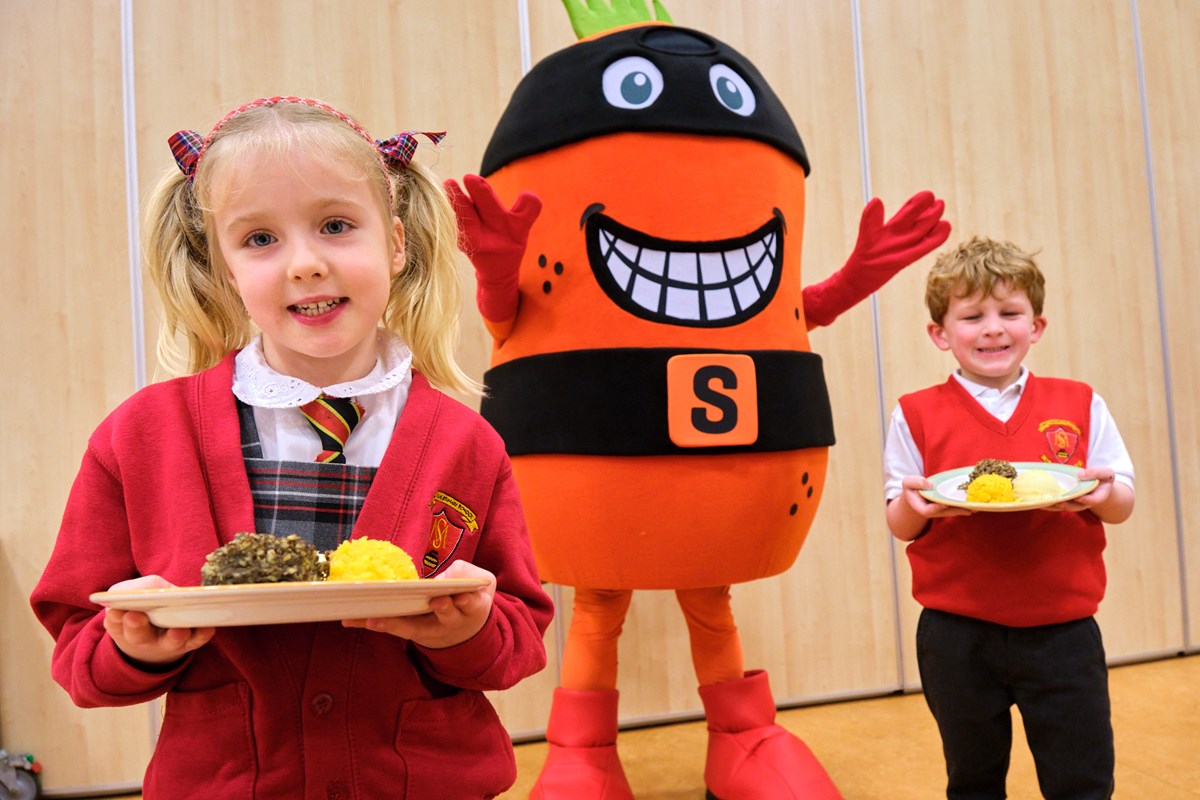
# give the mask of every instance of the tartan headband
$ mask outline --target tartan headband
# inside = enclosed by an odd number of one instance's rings
[[[423,135],[435,144],[445,138],[446,132],[405,131],[385,140],[375,140],[354,120],[347,115],[319,101],[291,96],[276,96],[252,101],[230,111],[217,123],[206,137],[193,130],[181,130],[167,138],[175,160],[181,171],[189,180],[193,178],[200,160],[216,134],[230,119],[247,110],[284,103],[297,103],[321,109],[335,116],[348,124],[378,151],[384,164],[399,168],[407,168],[418,145],[416,135]]]

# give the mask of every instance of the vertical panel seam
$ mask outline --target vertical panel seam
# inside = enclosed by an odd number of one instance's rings
[[[865,91],[865,69],[862,43],[861,8],[859,0],[849,0],[851,15],[860,147],[860,163],[864,206],[873,196],[870,165],[869,137]],[[885,390],[882,353],[881,321],[877,294],[873,293],[870,298],[877,396],[877,420],[881,456],[886,440],[887,400]],[[898,559],[896,555],[896,548],[889,535],[887,541],[892,583],[893,607],[893,626],[896,650],[896,672],[899,688],[903,689],[907,683],[905,675],[903,629],[901,622],[901,603]]]
[[[132,20],[132,0],[120,0],[122,101],[125,172],[125,184],[130,283],[130,305],[132,336],[132,351],[135,387],[141,389],[146,383],[146,370],[143,293],[140,265],[137,147]]]
[[[140,240],[138,186],[136,120],[132,17],[132,0],[120,0],[120,35],[124,162],[127,221],[127,237],[130,279],[131,343],[135,389],[140,389],[146,385],[146,370],[143,293],[140,265]],[[152,750],[156,746],[161,712],[159,700],[155,699],[147,704],[149,743]]]
[[[520,52],[521,74],[526,75],[532,67],[531,44],[529,17],[528,0],[517,0]]]
[[[1157,202],[1144,56],[1138,0],[1129,0],[1142,120],[1145,173],[1150,215],[1153,254],[1159,317],[1159,329],[1169,441],[1169,448],[1179,574],[1181,596],[1182,642],[1184,650],[1191,650],[1188,579],[1179,470],[1179,459],[1169,341],[1166,318],[1167,314]]]

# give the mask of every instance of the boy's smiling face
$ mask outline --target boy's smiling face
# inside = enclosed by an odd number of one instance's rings
[[[1021,366],[1031,345],[1039,340],[1046,326],[1045,317],[1035,315],[1031,302],[1023,290],[1014,290],[1010,284],[998,284],[992,293],[986,296],[981,292],[966,297],[953,295],[941,324],[930,322],[927,333],[938,349],[951,352],[959,364],[961,376],[973,382],[1000,390],[1019,378]]]

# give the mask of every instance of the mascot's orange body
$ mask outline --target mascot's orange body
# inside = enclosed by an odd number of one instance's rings
[[[526,453],[512,455],[543,579],[572,586],[643,589],[691,588],[747,581],[782,572],[794,562],[816,510],[826,468],[826,447],[766,452],[735,452],[759,423],[757,394],[775,391],[772,374],[736,373],[736,388],[716,376],[694,392],[696,370],[729,355],[757,351],[809,351],[808,334],[801,314],[800,246],[804,207],[803,167],[766,144],[745,140],[649,133],[618,133],[573,144],[512,163],[488,178],[501,197],[511,198],[528,189],[544,200],[540,221],[532,227],[520,281],[521,307],[511,334],[494,349],[494,366],[549,353],[653,348],[681,369],[679,381],[666,384],[666,411],[678,418],[674,430],[666,419],[667,436],[686,443],[677,454]],[[750,245],[760,264],[740,266],[745,304],[767,301],[754,315],[736,324],[706,327],[677,324],[657,307],[669,288],[677,288],[682,303],[698,304],[701,290],[635,277],[624,286],[657,304],[641,317],[616,304],[605,292],[591,269],[580,216],[597,203],[609,219],[661,241],[667,275],[676,262],[677,283],[697,282],[700,258],[711,258],[724,277],[731,257],[719,250],[696,254],[695,245],[742,239],[781,218],[786,225],[786,248],[781,223]],[[638,416],[651,413],[641,401],[647,386],[631,386],[620,357],[602,378],[600,401]],[[699,166],[723,161],[739,164],[735,200],[724,193],[714,170]],[[603,435],[634,447],[635,424],[627,418]],[[531,385],[519,394],[537,424],[543,408]],[[735,448],[734,454],[692,455],[696,447]],[[695,430],[692,409],[700,410],[700,423],[715,423],[715,431]],[[572,382],[569,359],[554,379]],[[705,200],[716,193],[722,206],[715,215]]]
[[[774,722],[774,704],[764,671],[746,672],[730,605],[730,585],[779,573],[792,565],[807,535],[822,493],[833,426],[820,358],[810,351],[807,329],[831,321],[949,236],[941,202],[922,192],[885,225],[878,199],[867,205],[854,252],[844,267],[819,285],[801,288],[801,253],[808,158],[791,118],[752,62],[707,34],[660,21],[615,27],[579,25],[604,3],[565,0],[582,41],[539,62],[518,86],[484,156],[482,176],[447,182],[478,279],[477,304],[496,342],[481,411],[504,437],[522,493],[535,555],[543,579],[576,587],[574,609],[547,731],[549,755],[533,792],[534,799],[623,800],[633,797],[617,756],[617,642],[633,589],[674,589],[684,616],[710,735],[704,779],[712,797],[828,800],[841,796],[808,747]],[[627,14],[639,4],[623,0],[612,5]]]

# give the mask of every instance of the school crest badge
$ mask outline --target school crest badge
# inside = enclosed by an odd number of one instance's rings
[[[430,533],[419,566],[421,577],[430,577],[442,568],[451,558],[457,550],[467,532],[474,532],[478,530],[478,521],[474,512],[463,503],[444,492],[436,491],[429,504],[432,514]]]
[[[1039,431],[1045,434],[1049,455],[1043,455],[1043,459],[1048,462],[1065,464],[1070,462],[1076,452],[1081,431],[1079,427],[1070,421],[1054,419],[1042,422],[1039,426]]]

